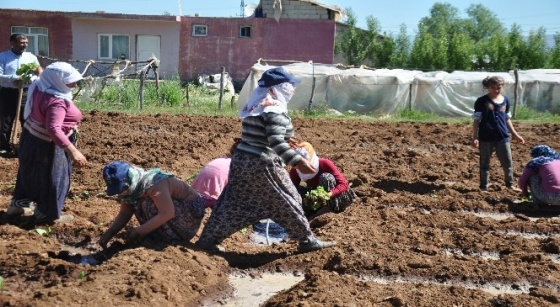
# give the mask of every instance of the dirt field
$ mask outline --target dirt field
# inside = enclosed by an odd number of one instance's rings
[[[151,306],[211,306],[227,304],[234,290],[227,281],[230,273],[240,272],[258,279],[264,273],[287,273],[306,277],[302,282],[271,297],[265,306],[550,306],[560,303],[560,209],[517,203],[517,194],[502,187],[503,177],[496,157],[492,162],[492,185],[487,193],[478,191],[478,151],[469,145],[471,124],[372,123],[357,121],[294,120],[297,136],[314,144],[319,154],[333,160],[352,183],[359,197],[355,204],[341,214],[327,214],[310,221],[315,232],[321,238],[336,240],[339,244],[335,248],[303,254],[294,253],[298,244],[292,241],[270,246],[251,245],[246,234],[239,232],[224,242],[225,253],[213,255],[194,248],[194,244],[170,245],[147,239],[140,245],[125,246],[122,233],[106,253],[101,253],[96,241],[117,213],[118,206],[114,198],[105,197],[101,169],[108,161],[124,159],[145,168],[160,167],[184,179],[194,174],[208,161],[225,153],[240,130],[240,122],[234,118],[157,115],[135,116],[95,111],[84,115],[79,146],[90,162],[87,168],[75,171],[65,213],[75,217],[71,222],[52,225],[50,235],[45,237],[30,231],[23,225],[0,225],[0,275],[6,280],[0,295],[3,306],[92,306],[96,305]],[[560,125],[515,125],[528,144],[513,144],[513,152],[517,178],[528,160],[530,147],[544,142],[560,150]],[[9,201],[17,170],[17,159],[0,158],[0,199],[3,213]],[[101,263],[97,265],[79,264],[80,256],[91,252]]]

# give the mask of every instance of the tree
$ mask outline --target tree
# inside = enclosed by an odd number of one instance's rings
[[[526,49],[520,62],[520,66],[525,69],[529,69],[542,68],[546,66],[546,60],[547,56],[546,51],[546,31],[544,27],[540,27],[537,31],[530,31],[527,41],[525,45]]]
[[[424,70],[431,70],[436,69],[433,63],[435,43],[434,37],[428,32],[426,27],[421,23],[419,26],[419,33],[416,35],[410,55],[410,63],[414,68]]]
[[[379,55],[382,50],[381,38],[379,33],[380,29],[379,21],[375,18],[371,16],[366,17],[367,30],[364,34],[364,42],[367,46],[366,56],[371,62],[372,66],[376,67],[380,67],[379,59]]]
[[[504,32],[504,28],[502,24],[493,12],[488,9],[481,4],[474,4],[469,6],[469,7],[466,11],[469,18],[465,20],[465,28],[470,38],[476,42],[486,39],[489,39],[494,33],[499,32]]]
[[[474,49],[474,45],[470,37],[464,32],[456,32],[452,34],[449,46],[448,70],[472,70],[473,64],[471,60],[473,55],[475,54]]]
[[[437,2],[431,7],[430,12],[430,16],[422,18],[419,23],[419,28],[421,24],[427,33],[431,34],[432,37],[438,39],[441,34],[440,28],[443,27],[447,30],[445,34],[454,32],[460,30],[460,20],[458,16],[458,9],[450,4]]]
[[[411,45],[409,37],[407,33],[407,28],[405,24],[401,24],[399,33],[395,40],[395,47],[393,52],[391,56],[390,65],[392,67],[399,67],[404,68],[408,66],[409,58],[409,54]]]
[[[560,33],[558,33],[554,35],[554,40],[555,44],[554,45],[550,51],[549,56],[548,63],[547,67],[552,68],[560,68]]]
[[[522,35],[521,28],[518,24],[514,23],[512,26],[510,31],[508,35],[509,55],[509,59],[506,63],[506,69],[516,69],[520,68],[521,60],[523,58],[524,54],[523,54],[526,49],[525,43]]]
[[[345,12],[347,16],[346,21],[347,27],[341,35],[340,39],[335,42],[335,54],[343,54],[346,59],[347,64],[357,66],[361,64],[367,57],[367,46],[364,42],[364,35],[361,33],[364,31],[356,27],[357,21],[354,13],[351,8],[346,8]]]
[[[512,68],[508,65],[510,65],[510,54],[508,38],[507,33],[503,32],[494,32],[489,39],[487,39],[480,41],[476,44],[475,50],[479,51],[477,55],[480,58],[487,54],[491,62],[487,65],[487,69],[491,70],[500,71],[506,71]]]

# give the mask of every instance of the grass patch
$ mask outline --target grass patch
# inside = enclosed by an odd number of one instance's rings
[[[134,114],[155,114],[160,113],[217,116],[228,116],[237,117],[238,113],[237,104],[237,95],[232,95],[226,92],[222,95],[221,109],[219,105],[220,96],[219,91],[210,89],[190,83],[184,84],[178,79],[162,80],[158,91],[154,81],[146,81],[144,88],[143,104],[139,104],[139,80],[127,80],[107,86],[100,92],[96,94],[88,101],[80,101],[79,96],[75,102],[81,110],[85,112],[95,110],[110,112],[120,112]],[[430,113],[407,109],[401,110],[392,115],[382,114],[358,114],[353,111],[339,112],[330,108],[324,100],[323,102],[313,104],[312,110],[290,110],[290,116],[294,118],[347,119],[355,119],[368,121],[403,122],[428,122],[465,123],[472,122],[470,116],[457,117],[441,116]],[[524,106],[518,106],[516,112],[514,120],[522,122],[535,123],[560,123],[560,116],[549,112],[539,112]]]

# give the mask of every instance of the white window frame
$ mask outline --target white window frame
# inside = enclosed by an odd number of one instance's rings
[[[97,53],[98,59],[101,59],[116,60],[120,59],[120,55],[113,57],[112,51],[113,37],[116,36],[120,36],[127,37],[128,39],[127,54],[125,54],[125,58],[129,59],[130,57],[130,49],[131,51],[130,43],[131,45],[130,39],[130,35],[124,34],[99,33],[97,36],[98,38],[97,42],[98,48],[97,47],[98,52]],[[108,56],[101,56],[101,41],[102,37],[109,37]]]
[[[242,38],[251,38],[252,36],[252,26],[248,26],[246,25],[244,26],[240,26],[239,29],[239,37]],[[249,32],[247,35],[247,31]]]
[[[208,27],[207,25],[195,24],[192,27],[192,36],[199,37],[204,37],[208,36]]]
[[[26,36],[30,42],[26,50],[27,51],[37,55],[39,54],[39,38],[43,38],[46,43],[46,54],[40,54],[43,56],[48,57],[50,52],[49,47],[48,28],[42,27],[13,26],[11,26],[11,34],[21,34]],[[43,32],[45,33],[38,33]]]

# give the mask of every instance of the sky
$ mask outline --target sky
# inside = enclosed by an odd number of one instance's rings
[[[435,1],[421,0],[319,0],[318,2],[329,5],[336,5],[343,9],[350,7],[355,14],[359,27],[366,28],[366,16],[373,16],[379,21],[382,31],[391,34],[397,35],[401,24],[405,24],[410,35],[416,34],[418,23],[421,18],[429,16],[429,9],[437,2],[444,2],[449,3],[458,9],[461,17],[467,17],[465,11],[471,4],[481,4],[495,13],[498,18],[508,30],[514,22],[520,25],[525,35],[544,26],[548,35],[560,33],[560,0],[500,0],[484,1],[462,0]],[[109,13],[160,15],[166,13],[173,15],[192,15],[196,14],[207,17],[242,17],[241,0],[95,0],[0,0],[0,8],[12,8],[57,11],[89,12],[102,11]],[[243,0],[245,5],[258,3],[258,0]]]

